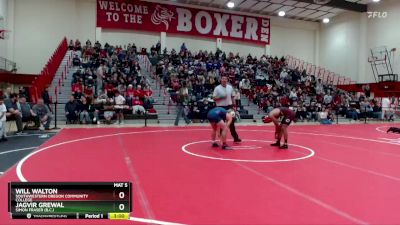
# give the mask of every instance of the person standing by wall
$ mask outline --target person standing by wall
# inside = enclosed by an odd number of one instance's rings
[[[382,104],[381,102],[382,111],[381,118],[382,120],[386,118],[388,119],[389,118],[387,114],[390,114],[388,113],[390,109],[390,99],[387,97],[384,98],[382,98]]]
[[[52,102],[48,91],[48,87],[46,87],[44,91],[42,93],[42,98],[44,101],[44,102],[52,112],[51,104]]]
[[[233,88],[229,83],[228,85],[228,77],[223,75],[221,78],[221,84],[216,87],[215,88],[213,94],[213,98],[216,103],[217,106],[226,109],[226,110],[233,109],[233,104],[235,103],[234,98],[235,98],[235,94]],[[233,138],[234,138],[234,142],[238,143],[242,142],[238,135],[235,128],[235,120],[237,119],[233,119],[229,126],[230,131]]]
[[[186,103],[188,102],[189,98],[189,92],[187,87],[187,83],[184,81],[182,82],[182,86],[179,90],[177,94],[177,114],[174,125],[177,126],[178,126],[180,118],[181,117],[183,117],[186,123],[187,124],[191,123],[187,116],[184,109],[185,109]]]
[[[117,121],[116,123],[123,125],[124,123],[124,113],[123,115],[124,106],[126,102],[125,98],[118,92],[120,91],[116,91],[115,94],[114,100],[115,104],[114,107],[117,117]]]
[[[6,115],[7,111],[6,107],[4,103],[4,97],[2,96],[0,96],[0,142],[2,142],[7,141],[6,134]]]

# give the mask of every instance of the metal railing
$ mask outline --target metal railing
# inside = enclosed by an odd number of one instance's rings
[[[322,83],[326,84],[339,85],[345,85],[357,83],[350,78],[346,76],[342,76],[333,72],[330,71],[322,67],[319,67],[311,63],[309,63],[289,55],[288,54],[285,58],[289,68],[294,69],[298,68],[301,73],[304,69],[306,71],[307,75],[312,75],[316,77],[317,79],[321,79]]]
[[[1,57],[0,58],[0,70],[2,70],[10,72],[16,72],[17,68],[16,67],[16,63],[5,58]]]

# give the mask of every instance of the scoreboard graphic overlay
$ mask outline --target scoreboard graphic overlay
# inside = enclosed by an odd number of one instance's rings
[[[55,182],[51,183],[45,182],[11,182],[8,187],[9,201],[8,211],[13,219],[128,219],[132,210],[132,184],[129,182]]]

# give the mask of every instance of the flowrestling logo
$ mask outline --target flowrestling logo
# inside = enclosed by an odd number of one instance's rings
[[[151,22],[152,20],[153,24],[158,25],[162,23],[164,23],[167,31],[169,28],[169,23],[173,20],[171,19],[175,19],[174,14],[172,11],[159,5],[157,5],[151,17]]]
[[[374,11],[376,12],[367,12],[367,15],[369,19],[384,19],[388,17],[388,12],[384,11],[382,12],[378,12]]]

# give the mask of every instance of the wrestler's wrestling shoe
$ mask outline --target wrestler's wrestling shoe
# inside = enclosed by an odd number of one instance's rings
[[[270,144],[270,146],[279,147],[280,147],[280,142],[275,142],[277,143]]]
[[[222,150],[233,150],[231,147],[225,144],[222,146]]]
[[[280,149],[288,149],[288,145],[286,144],[282,144],[284,145],[280,146]]]
[[[234,143],[241,143],[243,141],[239,138],[237,139],[236,140],[235,138]]]

